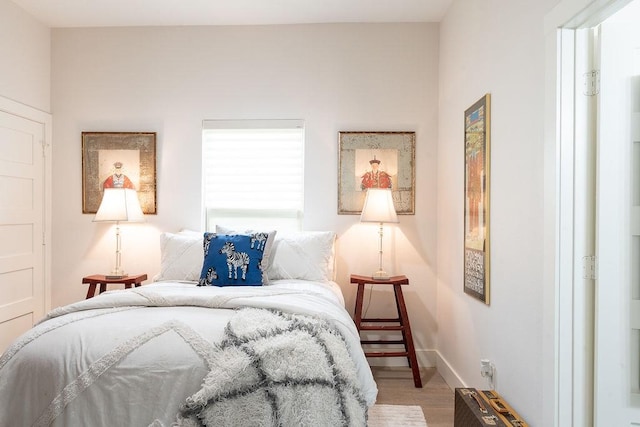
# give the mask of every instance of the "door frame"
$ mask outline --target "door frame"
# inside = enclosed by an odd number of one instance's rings
[[[575,268],[575,247],[574,198],[576,194],[576,187],[574,182],[576,153],[574,149],[576,116],[574,107],[576,30],[582,27],[595,26],[632,0],[562,0],[545,17],[544,27],[546,60],[545,67],[544,197],[544,258],[543,275],[545,286],[543,292],[543,309],[548,315],[544,317],[543,330],[545,336],[553,337],[543,342],[543,390],[548,399],[544,399],[543,414],[545,425],[562,426],[573,425],[573,414],[592,410],[578,395],[574,395],[574,367],[582,362],[573,350],[573,338],[577,328],[574,322],[576,311],[584,313],[586,307],[576,306],[573,296],[576,284],[581,280]]]

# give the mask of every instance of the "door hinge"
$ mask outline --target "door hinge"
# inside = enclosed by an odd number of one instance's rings
[[[593,70],[584,74],[584,89],[583,94],[587,96],[594,96],[600,93],[600,70]]]
[[[595,280],[597,276],[597,256],[584,256],[583,259],[583,278],[588,279]]]

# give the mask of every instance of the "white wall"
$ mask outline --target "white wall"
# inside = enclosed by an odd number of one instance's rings
[[[54,206],[53,307],[82,299],[87,291],[80,283],[82,276],[111,270],[113,259],[113,228],[104,224],[92,223],[92,215],[82,214],[81,183],[81,131],[154,131],[158,133],[157,183],[158,215],[148,216],[146,225],[123,225],[123,265],[130,273],[143,272],[153,275],[159,271],[158,235],[162,231],[177,231],[183,228],[199,229],[201,220],[200,179],[201,120],[205,119],[284,118],[306,120],[305,221],[306,230],[335,230],[338,234],[338,281],[344,289],[348,308],[352,311],[355,288],[347,279],[350,273],[369,274],[377,265],[377,225],[359,224],[357,215],[337,215],[338,130],[375,130],[416,131],[416,216],[401,216],[399,225],[388,230],[386,267],[391,273],[408,275],[412,283],[405,291],[417,348],[425,365],[426,351],[436,349],[436,218],[435,214],[438,75],[438,24],[340,24],[287,26],[54,29],[52,33],[52,100],[54,120]],[[394,307],[390,293],[376,291],[369,314],[383,316]]]
[[[0,56],[1,60],[0,73],[0,96],[14,100],[26,105],[48,112],[50,108],[50,47],[51,37],[49,28],[43,25],[9,0],[0,0]]]
[[[551,0],[541,2],[484,0],[472,2],[455,0],[441,25],[437,219],[438,227],[438,318],[438,349],[445,363],[452,367],[452,373],[443,365],[443,373],[455,375],[470,387],[487,388],[489,383],[480,376],[480,358],[489,358],[496,366],[496,388],[531,425],[549,425],[542,422],[543,392],[542,372],[543,366],[543,344],[554,338],[543,335],[543,319],[554,316],[543,303],[543,288],[554,284],[543,282],[543,178],[545,62],[543,18],[556,2]],[[464,111],[486,93],[491,93],[492,108],[491,139],[491,305],[487,306],[463,293],[463,265]]]

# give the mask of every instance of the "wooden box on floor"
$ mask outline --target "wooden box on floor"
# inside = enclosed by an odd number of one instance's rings
[[[528,427],[528,425],[504,400],[496,391],[480,391],[473,388],[455,388],[454,427],[485,427],[489,426],[504,427]]]

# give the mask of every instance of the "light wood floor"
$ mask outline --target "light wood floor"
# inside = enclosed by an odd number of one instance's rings
[[[410,405],[418,405],[422,407],[428,427],[452,427],[454,418],[454,393],[434,368],[421,369],[423,388],[415,388],[411,371],[409,368],[372,367],[373,374],[378,387],[378,397],[376,403],[385,404]]]

